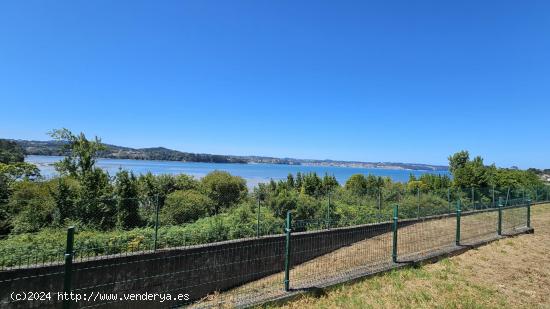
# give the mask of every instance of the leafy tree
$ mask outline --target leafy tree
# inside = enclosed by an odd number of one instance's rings
[[[205,176],[201,181],[202,187],[206,193],[214,202],[215,206],[211,215],[219,213],[220,209],[228,208],[237,203],[246,196],[247,192],[246,182],[242,177],[234,176],[226,172],[220,171],[213,171]]]
[[[452,182],[449,176],[446,175],[424,174],[419,177],[418,181],[422,182],[425,185],[420,188],[425,191],[434,191],[446,189],[451,186]],[[411,183],[411,180],[408,182]],[[414,181],[417,179],[413,180]]]
[[[295,183],[293,175],[290,172],[287,177],[287,185],[289,188],[293,188],[295,187]]]
[[[117,219],[116,226],[120,229],[129,229],[140,225],[140,219],[138,211],[139,205],[137,180],[133,174],[125,170],[121,170],[116,174],[115,188],[115,192],[117,199]]]
[[[294,191],[286,190],[282,190],[268,202],[269,208],[273,211],[275,216],[279,218],[285,218],[287,211],[295,210],[298,204],[298,196]]]
[[[325,174],[322,181],[322,191],[325,196],[327,193],[332,192],[335,188],[339,187],[339,184],[334,175],[331,175]]]
[[[370,174],[366,177],[366,182],[367,192],[370,196],[374,197],[378,196],[384,186],[384,178]]]
[[[0,163],[0,175],[4,175],[7,181],[12,181],[24,179],[31,180],[38,179],[40,176],[40,171],[36,165],[24,162],[19,162],[15,163],[8,164]]]
[[[0,203],[0,235],[6,235],[10,232],[13,227],[12,224],[12,220],[7,208],[7,204],[3,201],[1,202]]]
[[[85,174],[92,173],[95,167],[96,160],[99,152],[106,149],[99,138],[95,136],[94,140],[88,140],[84,134],[75,135],[67,129],[63,128],[54,130],[49,133],[51,137],[64,143],[63,148],[67,152],[67,156],[62,161],[55,163],[56,169],[62,174],[68,174],[72,176],[84,177]]]
[[[50,191],[50,195],[52,196],[55,205],[54,222],[56,225],[60,226],[68,219],[75,217],[75,203],[78,191],[79,190],[78,185],[75,180],[67,177],[60,177],[54,180],[53,179],[54,184]]]
[[[305,174],[302,177],[302,183],[301,192],[308,195],[319,197],[317,196],[323,195],[323,185],[322,181],[319,177],[315,172],[311,173]]]
[[[449,162],[449,168],[450,172],[454,175],[455,172],[460,169],[465,167],[467,162],[469,161],[469,152],[464,150],[454,154],[448,158]]]
[[[13,193],[10,199],[7,209],[8,213],[13,219],[13,233],[36,232],[43,228],[52,224],[53,220],[53,213],[54,205],[53,200],[49,194],[49,184],[45,182],[35,182],[25,180],[14,183],[13,188]]]
[[[159,199],[159,202],[161,206],[163,205],[167,195],[177,190],[177,188],[176,179],[171,175],[158,175],[157,178],[157,183]]]
[[[77,218],[84,223],[96,228],[109,229],[115,226],[116,220],[116,205],[113,200],[113,189],[111,184],[109,175],[101,169],[95,168],[85,173],[80,179],[80,191],[78,195]]]
[[[19,146],[16,142],[3,139],[0,139],[0,163],[7,164],[15,163],[24,162],[25,153],[21,146]]]
[[[368,185],[367,182],[366,177],[362,174],[355,174],[348,178],[348,179],[345,184],[345,189],[350,191],[354,194],[359,196],[366,195],[368,191],[367,190]]]
[[[207,196],[196,190],[178,190],[168,195],[164,206],[161,212],[161,216],[162,222],[170,224],[178,224],[189,223],[203,217],[207,216],[207,214],[213,212],[214,202]]]
[[[7,202],[7,200],[9,197],[10,190],[9,185],[9,181],[7,177],[4,174],[0,173],[0,204]]]
[[[303,182],[303,178],[301,172],[297,172],[296,177],[295,184],[295,188],[299,191],[301,190]]]
[[[424,182],[420,180],[415,180],[417,181],[409,181],[407,185],[407,190],[413,194],[419,190],[422,191],[426,191],[428,187]]]
[[[320,217],[321,208],[321,204],[319,200],[307,195],[301,194],[298,197],[294,218],[297,220],[309,220]]]
[[[193,178],[194,177],[189,175],[183,174],[181,174],[175,177],[175,186],[176,190],[199,190],[200,186],[200,182]]]
[[[258,186],[253,189],[253,193],[255,197],[256,200],[259,199],[262,201],[265,201],[268,197],[269,191],[268,186],[262,183],[259,183]]]
[[[157,178],[150,172],[145,173],[147,174],[143,174],[139,176],[137,180],[138,184],[138,189],[140,196],[141,200],[147,201],[152,204],[152,203],[156,202],[156,199],[159,194],[159,187],[157,182]]]

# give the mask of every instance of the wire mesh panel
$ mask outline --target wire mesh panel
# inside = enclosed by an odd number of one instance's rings
[[[91,260],[74,264],[73,274],[73,291],[81,295],[95,295],[90,301],[77,305],[82,308],[95,307],[109,308],[114,301],[118,308],[134,308],[137,303],[123,298],[129,295],[159,294],[170,298],[160,303],[158,299],[139,302],[140,308],[156,308],[190,304],[199,301],[195,306],[206,307],[224,304],[231,306],[249,302],[260,297],[278,296],[282,290],[282,277],[280,273],[283,269],[284,238],[280,236],[231,241],[201,246],[193,246],[153,252],[129,254],[108,259]],[[220,290],[228,292],[219,295]]]
[[[465,245],[488,240],[493,239],[497,237],[498,215],[498,211],[493,209],[489,210],[477,211],[462,213],[461,224],[461,244]]]
[[[299,289],[325,285],[334,282],[340,282],[348,278],[375,272],[382,269],[387,268],[391,265],[392,233],[392,226],[388,219],[387,223],[364,225],[332,229],[323,231],[298,233],[292,236],[292,268],[290,272],[291,289]]]
[[[411,224],[411,222],[404,220],[399,221],[398,240],[398,253],[399,261],[404,261],[418,259],[435,254],[443,250],[448,250],[455,246],[455,235],[456,219],[455,215],[437,216],[436,217],[420,219]]]
[[[515,207],[506,208],[502,209],[502,230],[503,234],[513,234],[526,228],[527,228],[527,206],[517,206]]]
[[[64,270],[62,265],[52,266],[46,266],[42,265],[39,267],[32,266],[23,268],[5,269],[0,272],[0,308],[31,308],[60,307],[62,302],[58,297],[58,292],[63,291],[63,286]],[[29,284],[33,282],[36,284]]]
[[[41,247],[42,237],[37,233],[27,233],[23,235],[16,235],[4,236],[0,238],[0,308],[19,308],[38,307],[59,304],[56,293],[63,291],[64,258],[65,248],[52,242]],[[33,286],[39,286],[40,290],[29,289]],[[38,282],[38,285],[30,285],[29,282]]]

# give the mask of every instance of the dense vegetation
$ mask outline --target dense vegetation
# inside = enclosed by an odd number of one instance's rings
[[[84,134],[76,135],[65,129],[50,133],[63,147],[66,158],[55,165],[60,176],[48,180],[42,179],[36,166],[23,162],[23,149],[14,142],[0,142],[0,232],[6,239],[0,241],[0,254],[13,257],[17,251],[32,252],[36,250],[58,252],[64,243],[64,226],[75,225],[80,234],[77,238],[77,248],[83,254],[104,254],[152,247],[158,217],[158,246],[171,246],[195,244],[244,237],[281,232],[286,211],[293,211],[297,230],[331,227],[372,222],[389,219],[393,203],[399,203],[401,211],[400,216],[408,217],[446,212],[452,208],[451,202],[460,199],[471,206],[492,204],[492,189],[500,196],[512,197],[510,192],[524,192],[532,197],[548,189],[534,172],[499,168],[484,165],[482,157],[470,158],[468,152],[463,151],[448,157],[453,179],[443,175],[426,174],[419,178],[411,176],[407,183],[394,182],[390,179],[369,175],[356,174],[340,185],[332,175],[300,174],[288,175],[287,179],[261,184],[249,193],[245,180],[222,171],[214,171],[199,180],[187,175],[135,175],[123,169],[111,176],[96,166],[96,158],[106,148],[98,138],[89,141]]]

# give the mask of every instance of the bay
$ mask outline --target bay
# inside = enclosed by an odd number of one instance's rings
[[[339,183],[343,184],[351,175],[360,173],[366,175],[370,174],[378,176],[389,177],[394,181],[401,182],[407,182],[411,173],[417,177],[427,173],[449,175],[449,171],[434,171],[400,170],[369,168],[322,166],[288,165],[284,164],[260,164],[208,163],[186,162],[119,159],[105,159],[99,158],[97,162],[97,166],[107,171],[111,175],[115,175],[121,168],[130,171],[137,175],[149,172],[156,175],[163,174],[187,174],[199,179],[214,170],[226,171],[234,175],[243,177],[247,182],[248,187],[252,188],[259,183],[266,183],[272,179],[276,180],[285,179],[289,173],[295,174],[299,172],[304,173],[316,173],[321,177],[327,174],[335,176]],[[33,156],[26,156],[25,161],[37,165],[44,177],[49,178],[57,175],[53,163],[60,161],[64,157],[56,156]]]

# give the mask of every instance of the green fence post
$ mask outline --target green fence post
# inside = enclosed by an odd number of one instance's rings
[[[393,263],[397,263],[397,250],[398,238],[397,240],[398,234],[398,205],[394,205],[393,220],[393,225],[392,229],[393,233],[393,238],[392,255],[392,259]]]
[[[290,254],[291,246],[291,212],[287,210],[286,225],[285,231],[286,233],[285,258],[285,270],[284,287],[285,291],[289,291],[290,289],[290,272],[289,274],[291,263],[290,259],[291,257],[291,252]]]
[[[503,209],[502,211],[503,206],[502,204],[502,200],[503,199],[499,198],[498,209],[498,220],[497,233],[500,237],[502,234],[502,215]]]
[[[529,198],[527,201],[527,228],[530,228],[531,226],[531,201]]]
[[[258,238],[260,235],[260,220],[261,202],[259,195],[258,197],[258,201],[257,218],[257,225],[256,232]]]
[[[460,246],[461,230],[461,205],[460,200],[457,201],[456,210],[456,246]]]
[[[64,284],[63,289],[66,294],[63,300],[63,309],[69,309],[71,306],[71,302],[70,298],[65,297],[71,292],[72,267],[73,256],[74,250],[74,227],[72,226],[67,229],[66,248],[65,254],[64,256],[65,260],[64,275]]]
[[[158,195],[156,195],[155,202],[155,222],[154,241],[154,251],[156,251],[158,247],[158,236],[159,218],[159,210],[160,206],[159,199]]]

